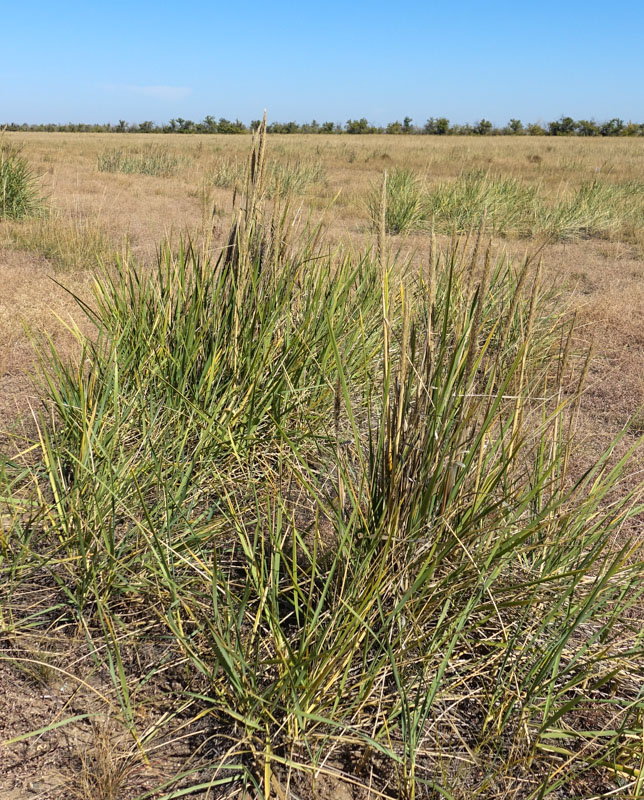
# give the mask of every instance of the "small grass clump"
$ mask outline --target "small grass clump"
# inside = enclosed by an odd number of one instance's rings
[[[292,162],[275,162],[267,166],[267,172],[265,179],[264,190],[269,198],[278,195],[300,195],[305,193],[314,185],[323,181],[326,175],[326,171],[320,162],[311,162],[296,161]],[[242,186],[246,173],[246,166],[240,162],[223,160],[218,162],[210,174],[211,183],[220,188],[231,188]]]
[[[43,609],[30,602],[11,624],[52,630],[52,613],[79,622],[97,671],[113,681],[113,709],[142,755],[191,736],[198,743],[180,770],[139,796],[171,798],[206,792],[223,796],[286,797],[323,775],[385,798],[521,796],[530,799],[610,791],[641,786],[642,630],[632,612],[644,589],[637,546],[612,547],[614,534],[637,510],[632,495],[610,496],[627,458],[609,468],[610,451],[580,478],[570,474],[571,432],[583,385],[569,330],[531,257],[517,265],[476,243],[472,251],[459,240],[410,269],[379,254],[323,247],[319,228],[294,229],[287,202],[265,205],[264,127],[255,144],[227,244],[215,259],[190,248],[161,248],[155,273],[127,260],[98,277],[91,304],[80,303],[97,329],[92,337],[76,331],[82,356],[71,364],[52,347],[43,355],[45,404],[36,441],[4,467],[2,496],[13,524],[2,540],[3,591],[13,599],[19,580],[38,580]],[[144,695],[170,664],[178,665],[181,680],[161,708],[158,694]],[[165,661],[137,655],[162,644]],[[386,219],[386,199],[380,199],[379,219]]]
[[[369,196],[367,202],[373,226],[376,230],[380,225],[380,210],[382,206],[382,192],[385,192],[385,229],[388,234],[398,234],[407,232],[419,226],[427,217],[428,211],[423,188],[418,178],[410,169],[396,168],[385,174],[383,187],[374,187]]]
[[[97,164],[98,170],[102,172],[119,172],[127,174],[137,173],[151,176],[164,177],[175,175],[181,164],[181,160],[164,148],[150,146],[139,151],[127,151],[117,148],[106,150],[99,154]]]
[[[236,161],[222,160],[217,162],[210,172],[209,177],[211,183],[218,188],[232,188],[240,184],[243,180],[245,172],[244,165]]]
[[[428,193],[426,199],[428,216],[432,218],[439,230],[464,232],[478,227],[482,218],[486,216],[486,225],[495,233],[505,234],[528,235],[531,231],[531,225],[538,196],[538,189],[512,177],[495,176],[480,170],[465,173],[455,181],[440,184]]]
[[[316,184],[323,182],[326,176],[326,170],[320,162],[311,162],[295,161],[286,163],[278,162],[270,165],[268,169],[267,182],[270,195],[282,194],[286,195],[293,194],[297,195],[303,194]]]
[[[0,218],[13,219],[18,219],[35,214],[41,208],[41,200],[38,195],[37,178],[27,159],[23,156],[21,148],[0,138]]]

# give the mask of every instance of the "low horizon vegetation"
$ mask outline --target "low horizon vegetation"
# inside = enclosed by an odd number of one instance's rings
[[[493,136],[639,137],[644,136],[644,124],[631,120],[627,122],[617,117],[602,121],[581,119],[577,120],[563,114],[559,119],[544,123],[540,121],[524,124],[521,120],[513,118],[504,126],[495,126],[490,120],[483,118],[473,123],[460,124],[451,122],[447,117],[430,117],[423,125],[415,124],[410,116],[382,125],[374,125],[365,118],[350,118],[345,123],[329,121],[320,123],[314,119],[310,123],[286,122],[273,122],[265,126],[269,134],[369,135]],[[243,134],[252,133],[258,129],[261,120],[253,120],[247,125],[238,119],[234,121],[221,117],[217,120],[213,115],[207,115],[201,122],[179,117],[171,119],[168,123],[159,125],[150,120],[132,124],[120,119],[117,125],[110,123],[101,124],[69,123],[26,124],[6,123],[0,126],[0,130],[31,132],[113,133],[164,134]]]
[[[136,798],[309,796],[321,779],[341,783],[357,797],[415,798],[638,796],[644,788],[641,596],[644,584],[640,542],[615,538],[639,511],[641,486],[615,491],[636,444],[612,459],[626,432],[587,471],[572,474],[576,421],[589,363],[542,272],[538,250],[518,263],[495,249],[483,224],[442,247],[432,238],[430,255],[419,263],[393,256],[387,232],[391,197],[417,187],[408,176],[387,177],[379,191],[377,247],[326,244],[319,226],[305,223],[280,191],[270,206],[265,130],[260,127],[236,203],[229,235],[218,256],[189,242],[161,246],[153,270],[127,255],[97,273],[92,299],[77,298],[95,333],[73,329],[79,356],[70,362],[52,343],[40,351],[43,401],[35,437],[3,462],[0,619],[6,640],[75,626],[85,639],[79,689],[102,675],[101,703],[132,744],[116,789]],[[85,772],[82,786],[74,773],[64,773],[66,792],[115,800]],[[46,738],[84,714],[59,716],[36,734]],[[191,750],[182,761],[172,760],[172,745],[189,736]],[[152,762],[167,751],[164,767],[155,773]],[[108,713],[93,703],[84,718]],[[7,658],[20,664],[18,644]]]

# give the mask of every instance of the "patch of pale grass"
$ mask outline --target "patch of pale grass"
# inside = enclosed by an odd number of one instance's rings
[[[268,196],[273,197],[278,193],[282,195],[292,194],[299,195],[306,193],[312,187],[324,181],[326,176],[326,171],[321,162],[310,162],[298,160],[291,162],[276,161],[267,166],[267,174],[264,188]],[[245,162],[233,160],[219,160],[210,171],[210,180],[213,185],[220,188],[226,188],[243,187],[247,166]]]
[[[80,216],[69,217],[59,212],[54,212],[8,226],[6,230],[9,243],[16,248],[34,252],[45,258],[58,270],[67,271],[93,269],[101,262],[106,263],[113,259],[116,248],[103,228],[97,216],[88,217]]]

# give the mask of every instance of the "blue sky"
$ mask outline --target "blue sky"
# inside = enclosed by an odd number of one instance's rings
[[[2,0],[0,43],[0,122],[139,121],[148,119],[161,123],[178,116],[198,121],[208,114],[250,121],[267,108],[270,120],[345,122],[350,117],[363,117],[380,124],[409,115],[420,125],[430,116],[447,116],[452,122],[472,122],[484,117],[503,125],[511,116],[527,121],[548,121],[564,115],[602,120],[614,117],[644,121],[644,0],[540,0],[477,0],[386,3],[378,0],[310,3],[287,0],[229,2],[121,0],[100,3],[50,0]]]

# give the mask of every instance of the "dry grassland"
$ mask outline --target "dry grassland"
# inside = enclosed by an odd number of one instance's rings
[[[412,170],[425,194],[441,191],[472,173],[487,182],[510,177],[546,208],[575,198],[581,187],[600,182],[604,193],[592,211],[595,222],[549,238],[545,230],[500,225],[491,242],[495,255],[506,251],[515,258],[542,247],[544,281],[557,288],[566,314],[578,317],[577,345],[594,347],[586,391],[581,398],[574,472],[580,475],[635,414],[635,422],[616,452],[623,453],[644,430],[644,279],[644,140],[515,137],[316,136],[292,135],[268,139],[269,179],[291,186],[292,207],[324,220],[324,235],[330,244],[350,240],[356,248],[377,244],[368,211],[368,196],[378,188],[384,171]],[[18,221],[0,221],[0,442],[5,453],[15,452],[35,429],[31,411],[38,406],[39,393],[30,376],[34,366],[33,340],[52,340],[62,355],[77,356],[77,342],[69,329],[72,319],[89,330],[74,299],[61,286],[87,299],[98,260],[112,265],[115,253],[128,253],[152,268],[161,241],[168,238],[177,250],[181,236],[213,252],[223,244],[232,207],[232,190],[246,163],[250,136],[154,136],[121,134],[4,134],[18,144],[38,175],[49,214]],[[113,800],[144,796],[168,776],[190,767],[196,741],[200,757],[210,753],[198,722],[182,731],[180,711],[174,740],[143,758],[121,722],[102,712],[91,722],[78,720],[43,739],[27,739],[17,748],[0,748],[0,797],[11,800],[71,798]],[[162,637],[139,653],[124,645],[124,665],[98,666],[71,700],[68,673],[88,666],[83,630],[70,624],[49,640],[47,631],[25,632],[5,643],[8,651],[22,653],[13,663],[0,664],[0,742],[73,715],[104,708],[102,700],[120,668],[135,676],[163,660],[170,648]],[[302,778],[292,786],[292,797],[346,800],[379,796],[367,791],[369,769],[378,776],[378,756],[372,752],[368,761],[353,766],[353,784],[332,779],[350,768],[334,762],[332,774],[322,771],[313,787]],[[433,222],[440,243],[450,242],[449,224],[434,214],[412,230],[389,238],[390,247],[421,266],[427,260]],[[150,681],[149,719],[136,719],[138,731],[156,723],[163,709],[162,693],[185,680],[184,658],[172,662]],[[159,175],[98,171],[100,157],[119,151],[118,158],[162,154],[168,173]],[[480,797],[521,797],[521,777],[505,794],[501,783],[480,789]],[[642,477],[643,457],[635,456],[622,486],[632,486]],[[613,785],[588,780],[577,796],[598,796]],[[281,797],[280,779],[274,779],[272,796]],[[36,578],[29,588],[36,604],[39,588]],[[629,531],[641,536],[638,519],[631,521]],[[495,220],[495,208],[487,207],[488,220]],[[189,796],[216,797],[204,790]],[[449,785],[449,764],[443,776]]]
[[[47,276],[53,276],[75,292],[86,286],[98,256],[109,260],[112,252],[128,249],[139,259],[152,264],[161,241],[186,236],[197,242],[223,235],[232,206],[232,187],[245,167],[250,137],[218,135],[12,134],[10,140],[24,144],[26,156],[42,179],[42,193],[54,211],[51,218],[0,224],[4,294],[1,321],[6,375],[0,390],[7,420],[21,401],[13,388],[22,382],[30,351],[22,321],[32,330],[62,330],[55,317],[76,307]],[[384,172],[399,168],[412,170],[429,190],[472,172],[511,178],[536,188],[547,203],[571,195],[581,186],[597,179],[610,185],[638,184],[644,188],[644,143],[639,140],[520,137],[428,137],[287,135],[270,137],[269,160],[300,171],[314,165],[317,179],[297,190],[293,199],[323,218],[330,242],[350,237],[358,245],[374,242],[366,199]],[[644,199],[637,216],[621,225],[617,208],[615,229],[598,235],[579,235],[546,244],[543,256],[546,275],[562,289],[571,313],[579,312],[585,341],[593,343],[596,353],[587,397],[589,437],[606,442],[644,402]],[[98,172],[99,155],[108,151],[143,152],[148,148],[176,159],[175,174],[167,176]],[[510,231],[494,240],[497,247],[518,255],[542,243],[544,236],[527,238]],[[413,231],[392,241],[421,259],[429,245],[429,232]]]

